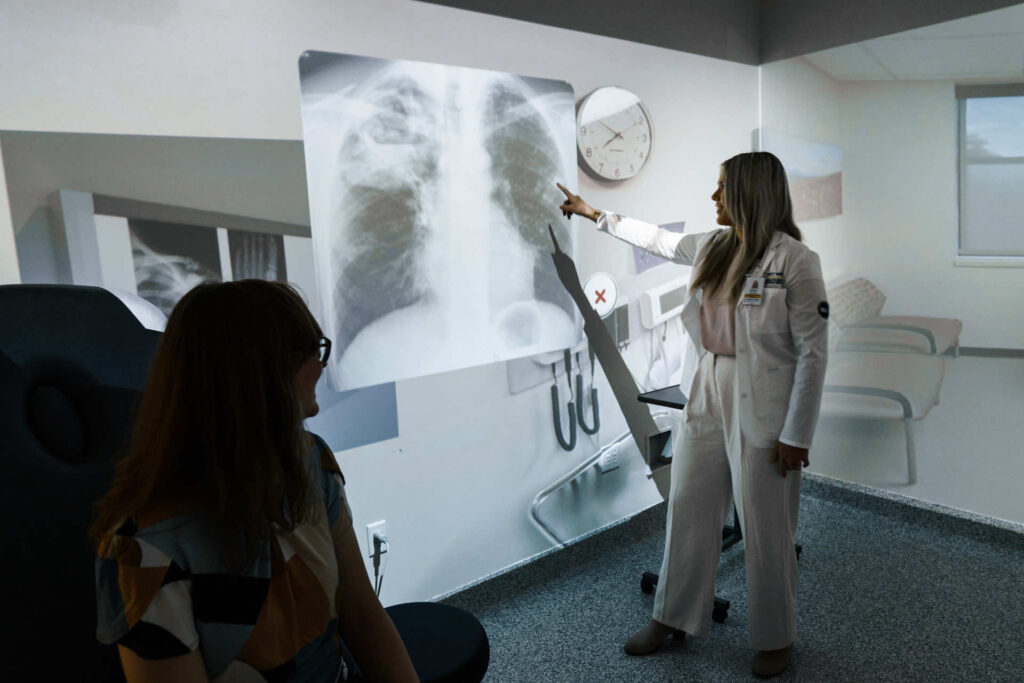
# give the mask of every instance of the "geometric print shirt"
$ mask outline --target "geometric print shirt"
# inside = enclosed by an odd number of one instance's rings
[[[221,552],[222,544],[213,521],[201,513],[165,506],[124,521],[100,546],[96,567],[98,613],[97,638],[101,643],[122,645],[144,659],[178,657],[199,648],[210,681],[252,680],[255,673],[267,681],[343,681],[346,672],[336,625],[340,599],[334,541],[351,532],[352,519],[344,491],[344,481],[331,449],[314,434],[311,464],[319,459],[318,482],[321,495],[315,519],[286,532],[278,529],[243,573],[226,571]]]

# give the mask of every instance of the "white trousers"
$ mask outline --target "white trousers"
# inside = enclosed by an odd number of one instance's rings
[[[796,640],[796,594],[798,571],[794,542],[799,506],[800,470],[794,470],[781,477],[776,464],[769,462],[773,449],[748,446],[738,419],[739,397],[735,385],[735,358],[707,353],[701,358],[680,428],[674,436],[668,507],[666,543],[653,610],[653,619],[694,636],[708,635],[713,607],[715,576],[721,552],[722,530],[729,515],[731,501],[735,500],[742,530],[747,579],[750,644],[754,650],[773,650],[788,646]]]

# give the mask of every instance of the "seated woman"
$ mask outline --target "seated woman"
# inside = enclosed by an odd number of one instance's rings
[[[342,641],[370,680],[413,681],[418,679],[400,637],[372,589],[356,541],[342,477],[329,447],[302,428],[302,420],[318,413],[314,389],[331,347],[297,292],[282,283],[248,280],[196,286],[178,302],[171,314],[151,368],[126,456],[118,465],[112,487],[98,505],[91,534],[97,544],[98,639],[117,644],[127,681],[345,681]]]

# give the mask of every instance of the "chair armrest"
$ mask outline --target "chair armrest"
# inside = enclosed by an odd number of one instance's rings
[[[914,417],[912,408],[908,398],[900,392],[879,388],[859,386],[837,385],[831,385],[827,384],[823,387],[825,392],[834,393],[843,393],[886,398],[896,401],[902,406],[904,414],[904,419],[910,419]]]
[[[930,345],[930,354],[936,354],[937,350],[937,345],[933,333],[929,330],[923,327],[903,324],[869,323],[853,323],[848,325],[842,326],[842,329],[859,328],[894,329],[922,334],[928,341]]]

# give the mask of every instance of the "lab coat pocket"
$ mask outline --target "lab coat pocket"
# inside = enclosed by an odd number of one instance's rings
[[[787,289],[773,287],[764,289],[763,300],[761,306],[748,306],[749,330],[753,333],[777,334],[789,331],[788,310],[786,300]]]
[[[754,387],[754,412],[756,417],[772,430],[781,429],[786,417],[795,374],[796,364],[786,364],[767,371],[756,380]]]

